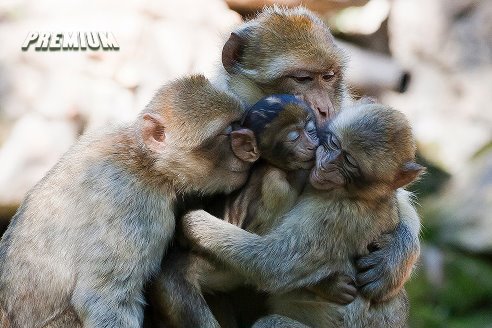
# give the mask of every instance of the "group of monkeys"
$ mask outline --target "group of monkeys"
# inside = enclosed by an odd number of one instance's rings
[[[265,312],[249,324],[255,327],[405,327],[409,303],[403,288],[419,255],[419,219],[408,192],[401,189],[419,176],[424,168],[415,162],[415,142],[408,120],[398,111],[371,101],[352,101],[344,81],[345,54],[336,46],[328,28],[319,18],[304,8],[271,7],[237,28],[223,46],[221,70],[213,83],[201,75],[183,77],[162,87],[132,124],[84,135],[27,195],[0,242],[0,327],[29,328],[108,327],[239,327],[245,324],[222,312],[214,313],[204,297],[204,293],[224,292],[246,286],[264,300]]]

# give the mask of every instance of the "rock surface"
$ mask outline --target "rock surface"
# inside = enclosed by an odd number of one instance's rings
[[[471,157],[482,147],[492,139],[492,88],[492,2],[485,0],[473,0],[459,1],[437,0],[433,1],[421,0],[408,1],[404,0],[396,0],[393,5],[389,19],[390,47],[394,57],[412,73],[412,80],[408,92],[402,95],[389,93],[382,100],[408,114],[414,124],[419,143],[420,149],[425,156],[452,173],[456,173],[466,168]]]

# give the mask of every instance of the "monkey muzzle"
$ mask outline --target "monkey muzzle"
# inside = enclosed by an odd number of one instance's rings
[[[340,149],[335,151],[323,152],[323,154],[317,158],[315,167],[312,170],[310,176],[310,181],[311,185],[317,189],[324,190],[329,190],[341,187],[343,187],[346,183],[345,179],[340,170],[341,153]]]

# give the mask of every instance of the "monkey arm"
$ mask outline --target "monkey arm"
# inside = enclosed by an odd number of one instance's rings
[[[298,224],[290,224],[289,216],[286,217],[281,225],[265,236],[259,236],[248,232],[217,218],[202,210],[189,212],[183,219],[183,231],[195,247],[230,267],[239,274],[243,275],[248,282],[267,292],[282,292],[313,284],[332,273],[326,264],[327,259],[324,253],[319,248],[310,246],[316,241],[309,240],[310,233],[297,231]]]
[[[359,286],[359,292],[371,299],[382,301],[389,299],[397,294],[409,278],[413,268],[420,254],[420,243],[419,239],[420,227],[420,220],[411,200],[412,194],[400,188],[397,192],[397,198],[399,213],[399,222],[395,230],[391,233],[385,234],[377,241],[378,249],[363,257],[356,262],[357,270],[358,268],[357,282]]]

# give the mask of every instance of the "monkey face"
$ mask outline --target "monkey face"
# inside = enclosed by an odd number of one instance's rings
[[[315,71],[306,66],[304,69],[299,70],[297,66],[296,71],[289,73],[275,81],[275,84],[266,87],[267,90],[276,91],[280,91],[295,95],[307,102],[314,112],[318,125],[323,125],[333,118],[339,107],[340,99],[339,91],[338,87],[340,82],[340,75],[338,71],[329,68],[319,71]]]
[[[281,169],[287,170],[310,169],[314,163],[315,150],[318,145],[317,129],[314,117],[313,111],[306,102],[292,95],[286,94],[270,95],[260,100],[247,111],[243,119],[243,126],[250,128],[254,132],[258,139],[260,153],[262,158]]]
[[[362,104],[342,111],[320,134],[321,144],[317,149],[316,158],[316,164],[310,175],[310,183],[317,189],[325,190],[344,189],[349,195],[368,199],[374,199],[385,196],[397,189],[413,181],[421,174],[423,167],[414,162],[416,148],[410,124],[402,113],[388,107],[377,104]]]
[[[357,162],[346,150],[342,149],[341,143],[334,133],[330,131],[324,134],[322,143],[318,148],[316,152],[316,164],[311,173],[310,178],[310,182],[315,189],[326,190],[331,190],[344,187],[351,183],[356,179],[360,177],[360,170]]]
[[[315,124],[313,120],[308,120],[304,127],[292,126],[284,132],[283,137],[274,148],[276,152],[284,155],[277,155],[284,160],[285,169],[292,170],[305,169],[309,169],[313,167],[314,163],[316,149],[318,146],[318,138]]]
[[[315,111],[317,122],[321,124],[329,121],[340,108],[345,89],[343,82],[343,72],[345,64],[345,54],[336,44],[328,28],[321,20],[308,10],[301,8],[289,9],[277,8],[265,9],[257,18],[246,23],[233,33],[224,46],[222,54],[222,62],[227,72],[233,77],[239,75],[247,78],[260,88],[263,94],[278,94],[283,93],[301,96]]]

